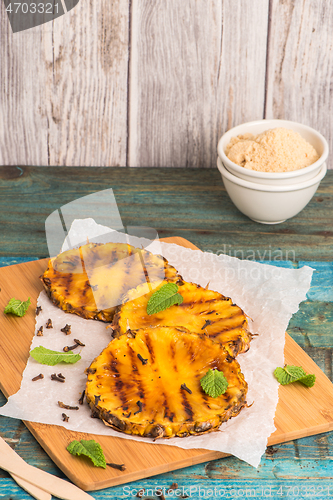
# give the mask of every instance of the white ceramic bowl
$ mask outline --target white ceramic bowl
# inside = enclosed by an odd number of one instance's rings
[[[318,174],[311,179],[297,184],[287,185],[269,185],[250,182],[236,176],[229,172],[223,165],[219,157],[216,163],[221,174],[224,185],[229,196],[237,208],[244,214],[253,220],[265,224],[275,224],[283,222],[299,213],[308,203],[316,191],[320,183],[327,171],[326,163],[323,164]]]
[[[323,164],[326,160],[328,155],[328,144],[324,137],[318,132],[312,128],[299,123],[290,121],[289,120],[260,120],[246,123],[235,127],[231,129],[222,136],[218,144],[218,154],[225,168],[233,174],[245,180],[262,184],[288,185],[303,182],[316,176],[321,170]],[[287,128],[297,132],[316,149],[320,157],[316,162],[307,167],[289,172],[275,173],[265,172],[261,172],[250,170],[236,164],[227,158],[225,153],[225,149],[231,138],[241,134],[250,133],[255,135],[270,129],[279,127]]]

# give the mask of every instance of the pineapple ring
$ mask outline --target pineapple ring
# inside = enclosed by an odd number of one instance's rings
[[[118,307],[115,314],[112,327],[114,331],[114,336],[118,337],[126,333],[128,327],[132,330],[152,326],[172,326],[186,328],[192,332],[201,335],[206,335],[212,339],[222,343],[229,353],[234,357],[248,350],[252,336],[248,328],[248,321],[244,312],[229,298],[224,296],[218,292],[204,288],[194,283],[185,282],[181,280],[177,280],[178,291],[184,299],[182,304],[173,306],[163,311],[149,316],[147,312],[147,303],[152,294],[162,286],[160,283],[142,284],[128,292],[123,299],[123,304]]]
[[[160,282],[166,278],[171,280],[180,278],[177,271],[165,258],[142,249],[138,249],[126,244],[116,243],[97,244],[89,243],[78,248],[65,251],[49,261],[47,269],[40,278],[49,297],[55,305],[67,312],[76,314],[87,319],[95,319],[107,322],[111,322],[116,308],[121,302],[121,297],[130,289],[139,285],[147,280]]]
[[[246,404],[247,384],[241,372],[238,362],[228,354],[219,343],[211,340],[206,336],[199,336],[191,333],[187,330],[173,327],[156,327],[136,330],[111,341],[87,370],[86,397],[94,416],[101,418],[105,424],[118,431],[130,434],[156,438],[177,436],[182,437],[216,431],[221,423],[238,414]],[[229,384],[225,393],[215,398],[208,396],[201,388],[200,380],[208,370],[215,368],[223,372]]]

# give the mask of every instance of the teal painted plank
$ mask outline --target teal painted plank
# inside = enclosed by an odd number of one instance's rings
[[[274,259],[276,260],[263,260],[263,259],[256,261],[263,264],[265,264],[270,265],[282,268],[294,269],[298,267],[297,263],[292,261],[286,260],[288,261],[282,260],[279,258]]]
[[[333,348],[333,302],[304,301],[300,305],[299,310],[291,318],[287,331],[301,347],[320,347]]]
[[[38,260],[38,257],[18,257],[14,258],[10,257],[0,257],[0,267],[2,267],[14,265],[32,261]]]
[[[21,488],[10,478],[8,473],[5,478],[0,478],[0,496],[1,500],[32,500],[32,497]]]
[[[203,250],[219,253],[226,247],[229,255],[241,252],[254,255],[257,261],[269,250],[273,252],[282,252],[282,260],[332,260],[333,231],[330,230],[333,211],[333,172],[329,172],[323,180],[316,195],[299,215],[282,224],[270,226],[255,223],[240,213],[231,202],[223,186],[219,172],[215,168],[204,172],[199,169],[177,169],[83,168],[59,167],[55,168],[21,167],[23,174],[12,167],[0,167],[0,223],[2,234],[0,246],[0,255],[38,255],[45,258],[48,254],[46,245],[44,223],[48,215],[65,204],[86,195],[108,188],[113,188],[124,225],[147,225],[155,228],[161,236],[184,236]]]
[[[291,261],[284,261],[277,258],[274,260],[264,260],[258,261],[264,264],[272,265],[277,267],[288,268],[292,269],[307,266],[311,267],[314,271],[312,276],[311,287],[307,294],[308,299],[314,301],[333,302],[333,262],[300,261],[301,262]],[[332,249],[332,257],[333,255],[333,247]]]
[[[145,488],[154,492],[156,488],[167,488],[176,481],[182,489],[192,485],[191,498],[205,498],[240,497],[255,491],[256,497],[268,496],[279,499],[283,497],[295,498],[301,494],[310,498],[324,496],[331,487],[330,494],[333,495],[331,480],[333,476],[331,457],[333,453],[333,433],[328,433],[274,446],[274,454],[264,456],[258,469],[253,468],[233,457],[206,463],[117,487],[93,492],[92,496],[97,499],[134,499],[130,492]],[[332,263],[310,262],[303,262],[299,265],[310,265],[315,271],[310,292],[312,297],[321,297],[325,301],[311,300],[305,301],[293,317],[289,326],[289,332],[315,361],[322,370],[331,378],[332,374],[332,350],[324,347],[331,347],[332,303],[330,303],[330,285],[326,286],[332,272]],[[20,421],[0,417],[0,432],[26,461],[60,477],[65,477],[44,452],[26,428]],[[8,498],[24,500],[30,497],[17,487],[5,472],[0,471],[0,498]],[[289,268],[295,267],[294,262],[272,261],[273,265]],[[0,265],[9,265],[13,259],[2,259]],[[0,393],[0,405],[5,404],[5,398]]]
[[[315,498],[325,498],[333,496],[333,491],[332,482],[320,480],[314,481],[305,480],[269,481],[233,481],[208,483],[207,481],[193,480],[187,478],[187,484],[179,485],[176,495],[165,494],[165,499],[180,498],[180,494],[188,495],[190,499],[195,500],[203,499],[214,500],[225,498],[251,498],[256,499],[269,497],[272,500],[281,500],[281,498],[288,498],[292,500],[296,498],[313,500]],[[102,490],[98,492],[89,492],[92,497],[99,500],[136,500],[138,491],[141,489],[140,485],[125,485],[119,488]],[[10,478],[0,480],[0,498],[3,500],[31,500],[31,497],[17,486]],[[158,489],[161,488],[166,493],[170,485],[163,482],[159,484],[150,484],[142,483],[141,487],[146,489],[146,494],[141,498],[144,500],[153,498],[155,500],[161,498]],[[151,494],[156,494],[152,498]]]
[[[329,452],[327,440],[323,442],[324,435],[308,438],[297,441],[298,445],[296,449],[293,443],[287,443],[280,445],[274,446],[274,454],[263,458],[258,470],[232,457],[214,461],[187,468],[120,486],[90,493],[95,499],[113,498],[134,498],[128,492],[141,489],[167,488],[176,481],[181,489],[192,485],[195,494],[194,488],[208,489],[218,487],[225,487],[229,492],[233,488],[245,488],[249,486],[259,488],[267,483],[276,489],[277,484],[290,485],[290,479],[294,478],[298,479],[299,469],[306,468],[307,485],[312,484],[318,485],[315,480],[331,470],[332,464],[329,458]],[[32,455],[36,452],[31,448],[29,455],[27,450],[22,454],[22,447],[19,453],[29,464],[36,465],[32,459]],[[39,463],[39,467],[50,472],[50,467],[46,467]],[[0,475],[0,486],[6,484]],[[294,486],[302,484],[299,480],[293,482]],[[8,475],[3,472],[4,478]],[[197,498],[196,494],[191,498]],[[310,449],[313,453],[309,454]]]
[[[307,265],[315,269],[314,273],[312,278],[311,287],[307,295],[309,300],[318,301],[327,301],[333,302],[333,262],[308,262],[300,261],[298,265],[300,268]],[[333,247],[332,249],[332,256],[333,254]]]

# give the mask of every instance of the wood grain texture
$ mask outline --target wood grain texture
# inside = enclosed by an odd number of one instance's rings
[[[67,14],[41,26],[12,34],[2,1],[0,6],[1,16],[0,46],[1,58],[0,108],[2,117],[0,128],[0,164],[53,165],[122,166],[126,164],[127,132],[127,87],[129,6],[127,0],[114,0],[111,5],[107,0],[96,2],[90,0],[81,2]]]
[[[268,6],[268,0],[246,1],[235,2],[231,0],[184,2],[180,0],[160,0],[153,3],[132,2],[130,82],[129,135],[129,147],[128,166],[180,167],[215,167],[217,142],[224,131],[236,124],[258,118],[262,118],[265,89],[265,71]]]
[[[331,149],[333,145],[331,108],[333,100],[331,84],[333,67],[333,41],[332,37],[333,23],[333,4],[324,0],[317,0],[310,2],[271,0],[267,64],[267,84],[265,118],[282,118],[301,122],[317,129],[327,138]],[[333,163],[329,162],[330,169]]]
[[[69,431],[62,427],[26,422],[26,425],[54,461],[68,476],[76,484],[86,490],[93,490],[123,483],[209,460],[220,458],[226,455],[220,453],[206,450],[186,450],[176,447],[161,445],[152,446],[147,443],[140,443],[107,436],[90,436],[98,441],[105,452],[107,461],[126,463],[126,473],[111,469],[99,470],[68,454],[66,447],[72,439],[87,439],[86,434]],[[278,405],[275,418],[276,432],[268,439],[270,445],[333,429],[333,387],[330,381],[325,375],[296,343],[288,335],[286,339],[285,359],[287,364],[300,364],[309,373],[315,373],[317,378],[316,383],[317,391],[309,399],[309,390],[299,385],[280,387]],[[0,286],[2,290],[0,301],[3,309],[9,298],[20,293],[31,296],[32,306],[22,319],[4,315],[1,320],[2,327],[0,331],[0,387],[7,396],[18,391],[22,373],[28,356],[30,343],[34,330],[34,311],[38,294],[42,287],[38,277],[46,266],[46,260],[6,267],[0,270]],[[192,244],[181,238],[173,238],[168,241],[195,249]]]
[[[0,110],[2,118],[0,125],[0,165],[115,166],[215,168],[217,142],[222,133],[234,125],[251,120],[265,118],[284,118],[308,124],[321,131],[333,148],[331,77],[333,66],[333,5],[325,0],[306,2],[291,0],[200,0],[192,1],[173,0],[149,2],[142,0],[99,0],[82,0],[70,12],[44,25],[13,34],[2,1],[0,5]],[[329,158],[328,168],[333,168]]]
[[[0,167],[0,225],[1,229],[0,256],[21,256],[46,257],[48,253],[45,237],[45,218],[63,205],[81,197],[108,188],[112,188],[125,226],[137,226],[144,225],[155,228],[161,237],[181,236],[191,241],[203,250],[249,259],[259,260],[292,261],[313,260],[332,261],[333,228],[333,172],[329,172],[321,183],[315,196],[300,214],[284,223],[270,226],[255,223],[239,212],[228,197],[217,169],[129,168],[48,168],[45,176],[45,168],[31,167]]]
[[[217,492],[205,495],[215,500],[221,498],[220,491],[226,490],[231,497],[233,493],[248,490],[248,497],[254,489],[257,496],[262,499],[262,488],[271,487],[271,499],[280,500],[282,496],[276,493],[281,487],[286,499],[299,489],[299,496],[307,498],[324,496],[329,497],[328,487],[332,490],[331,479],[333,475],[331,458],[333,451],[333,433],[327,433],[269,447],[262,458],[259,468],[255,469],[232,457],[207,462],[127,484],[92,492],[92,496],[98,500],[132,500],[135,496],[130,491],[146,488],[145,500],[150,490],[163,487],[167,488],[174,482],[186,489],[189,485],[202,491],[217,488]],[[22,458],[31,464],[58,476],[64,478],[64,475],[42,449],[22,422],[18,420],[2,417],[0,421],[0,433]],[[306,262],[316,269],[312,282],[310,293],[313,300],[320,300],[324,304],[332,300],[329,280],[332,263],[326,262]],[[4,498],[14,498],[18,500],[29,500],[29,496],[17,487],[7,474],[0,470],[0,490]],[[319,347],[303,348],[332,381],[332,367],[326,354],[327,348]],[[326,331],[330,318],[324,321],[317,317],[315,321],[303,324],[304,332],[315,324],[318,333],[325,329],[325,333],[316,337],[320,341],[327,345],[331,336],[331,331]],[[17,264],[11,258],[2,258],[0,265],[7,265]],[[311,302],[307,301],[308,317],[311,318]],[[0,407],[6,402],[0,391]],[[191,497],[196,498],[197,493],[193,493]],[[293,329],[289,333],[294,336]],[[290,261],[289,266],[293,267]]]
[[[323,472],[332,477],[332,463],[330,459],[332,447],[332,437],[330,433],[308,437],[295,441],[281,444],[268,448],[257,470],[233,457],[229,457],[200,464],[130,483],[126,486],[132,489],[163,487],[168,488],[173,482],[177,482],[180,488],[186,488],[190,485],[207,489],[212,488],[240,489],[251,488],[257,489],[259,498],[259,489],[269,481],[269,485],[276,489],[283,485],[287,492],[286,486],[301,487],[304,481],[302,474],[306,473],[306,485],[311,499],[310,488],[327,487],[330,483],[330,479],[326,480],[321,477]],[[4,417],[0,419],[0,433],[22,458],[32,465],[63,478],[64,474],[60,471],[42,449],[21,421]],[[125,494],[125,484],[90,493],[95,499],[133,500],[135,494]],[[9,479],[6,473],[0,470],[0,486],[2,495],[21,500],[29,500],[28,495],[18,489],[15,483]],[[4,404],[6,398],[0,396],[0,404]],[[214,500],[221,497],[217,494],[211,496]],[[282,498],[277,495],[272,498]]]
[[[43,58],[47,61],[46,82],[47,95],[43,103],[48,117],[48,133],[49,165],[123,166],[126,162],[127,114],[128,25],[129,19],[128,0],[100,1],[89,0],[80,2],[77,7],[54,22],[53,30],[49,35]]]
[[[8,165],[23,164],[33,164],[48,165],[48,153],[47,146],[48,142],[47,121],[44,108],[45,96],[45,63],[42,48],[46,31],[50,30],[50,25],[39,26],[31,30],[13,34],[6,14],[4,2],[0,1],[0,112],[1,116],[0,125],[0,164]]]

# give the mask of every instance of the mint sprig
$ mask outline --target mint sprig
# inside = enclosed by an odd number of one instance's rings
[[[182,295],[178,293],[178,285],[174,283],[166,283],[159,289],[153,293],[149,300],[147,304],[147,314],[152,315],[167,309],[176,304],[180,305],[183,301]]]
[[[10,313],[15,315],[19,317],[23,317],[25,314],[31,302],[30,301],[30,296],[27,301],[21,301],[19,300],[14,298],[10,299],[7,305],[4,310],[4,313],[8,314]]]
[[[215,398],[225,393],[228,387],[228,382],[222,371],[209,369],[207,373],[200,380],[201,386],[205,393],[214,398]]]
[[[38,362],[45,365],[53,366],[61,362],[70,363],[74,364],[81,359],[80,354],[74,354],[73,351],[61,352],[50,350],[42,346],[40,346],[33,349],[30,353],[31,357],[32,357]]]
[[[285,365],[285,368],[277,367],[274,371],[274,375],[278,381],[282,385],[287,385],[294,382],[299,382],[308,387],[313,387],[316,378],[314,374],[307,374],[302,367],[291,365]]]
[[[77,456],[83,455],[89,457],[95,466],[98,467],[106,468],[106,462],[104,454],[102,449],[99,443],[94,440],[79,440],[81,441],[73,440],[67,447],[67,451],[73,455],[79,455]]]

